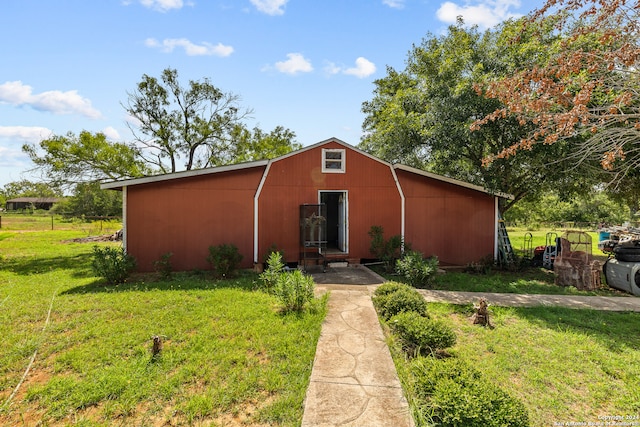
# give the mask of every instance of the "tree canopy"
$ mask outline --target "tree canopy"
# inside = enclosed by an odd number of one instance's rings
[[[190,81],[188,87],[184,87],[179,83],[177,70],[165,69],[160,79],[144,75],[135,92],[129,94],[129,102],[126,110],[136,120],[130,126],[136,140],[128,143],[111,141],[102,133],[83,131],[78,135],[70,132],[63,136],[53,136],[36,144],[24,144],[23,148],[41,174],[43,180],[58,185],[73,187],[77,184],[132,178],[153,174],[174,172],[260,159],[266,159],[285,154],[301,146],[295,142],[295,133],[278,125],[272,132],[266,132],[257,127],[250,131],[242,120],[247,117],[248,111],[241,112],[236,95],[225,94],[206,79],[202,81]]]
[[[476,87],[480,94],[500,101],[502,105],[473,124],[475,131],[499,121],[516,119],[528,131],[526,135],[507,147],[497,150],[485,159],[485,164],[529,151],[542,144],[553,145],[578,138],[582,141],[577,149],[565,154],[566,158],[576,163],[585,163],[595,159],[605,171],[611,171],[613,183],[627,177],[640,167],[640,45],[640,2],[621,0],[612,1],[588,0],[548,0],[545,5],[526,18],[521,29],[511,40],[512,45],[518,45],[523,34],[541,37],[539,30],[552,24],[559,41],[549,48],[549,54],[532,67],[518,66],[511,75],[498,76]]]
[[[72,186],[80,182],[95,182],[138,177],[149,173],[150,169],[140,160],[138,151],[133,145],[108,141],[104,133],[93,133],[83,130],[78,136],[70,132],[63,136],[53,136],[42,141],[38,144],[23,144],[23,150],[41,173],[43,180],[57,186]]]
[[[571,149],[570,142],[551,147],[536,147],[518,158],[502,158],[483,167],[483,160],[492,153],[509,147],[524,137],[529,129],[513,118],[488,123],[476,132],[470,130],[471,123],[501,107],[500,100],[485,97],[477,92],[474,85],[489,78],[506,76],[516,67],[546,55],[548,42],[555,37],[549,27],[544,40],[523,38],[518,46],[505,43],[520,24],[516,22],[508,22],[494,30],[481,33],[475,28],[468,29],[460,22],[441,36],[429,35],[410,51],[404,72],[388,68],[386,77],[376,80],[373,100],[363,103],[363,111],[366,115],[363,126],[365,134],[360,143],[361,148],[388,161],[403,163],[467,181],[497,192],[511,193],[515,198],[514,203],[525,197],[531,197],[559,184],[568,189],[573,183],[562,173],[562,169],[549,160],[559,156]]]
[[[174,172],[181,169],[178,163],[183,159],[185,171],[223,163],[230,146],[230,134],[250,112],[239,108],[239,96],[225,93],[216,87],[206,78],[201,81],[189,81],[188,87],[183,87],[179,82],[177,70],[168,68],[162,72],[160,79],[145,74],[134,92],[129,93],[129,99],[124,109],[136,120],[130,127],[141,147],[140,156],[163,173]]]

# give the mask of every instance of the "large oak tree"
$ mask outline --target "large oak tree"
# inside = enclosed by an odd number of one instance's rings
[[[522,198],[532,198],[550,188],[561,186],[568,189],[575,184],[563,172],[563,168],[549,160],[562,156],[570,147],[570,142],[551,147],[537,147],[516,158],[504,158],[483,167],[483,160],[492,153],[509,147],[524,137],[529,129],[513,118],[490,123],[473,133],[470,124],[501,107],[501,101],[480,95],[473,86],[489,78],[506,76],[516,67],[529,65],[547,54],[547,45],[554,42],[555,36],[549,27],[544,40],[523,38],[518,46],[506,43],[519,26],[519,22],[508,22],[494,30],[481,33],[475,28],[468,29],[460,22],[443,35],[427,37],[410,51],[404,72],[388,68],[387,77],[377,80],[373,99],[362,104],[366,116],[363,126],[365,134],[360,144],[361,148],[391,162],[400,162],[473,183],[494,191],[512,194],[515,199],[503,206],[503,212]]]

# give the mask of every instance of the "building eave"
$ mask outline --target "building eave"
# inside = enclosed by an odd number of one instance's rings
[[[513,200],[514,196],[506,193],[498,192],[493,192],[483,187],[479,186],[463,181],[443,176],[405,165],[401,164],[394,164],[393,167],[397,169],[423,176],[440,181],[448,183],[465,188],[481,192],[490,195],[506,199]]]
[[[215,174],[220,173],[267,166],[269,160],[256,161],[216,167],[192,170],[159,175],[155,175],[138,178],[101,183],[101,189],[109,189],[120,190],[124,187],[145,184],[154,183],[178,179]]]

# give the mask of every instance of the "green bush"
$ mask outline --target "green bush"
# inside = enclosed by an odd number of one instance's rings
[[[407,251],[396,263],[396,269],[397,273],[405,277],[412,286],[421,287],[429,284],[431,280],[437,272],[439,263],[437,257],[431,257],[425,260],[422,253],[414,251]]]
[[[467,364],[455,358],[446,359],[418,358],[411,364],[411,372],[414,380],[412,384],[412,393],[416,399],[419,410],[430,417],[434,424],[444,427],[525,427],[530,425],[527,411],[522,402],[514,398],[497,386],[483,379],[480,373]]]
[[[265,289],[270,292],[275,289],[278,279],[284,270],[284,264],[282,260],[282,256],[280,252],[271,252],[267,260],[267,267],[265,271],[259,276],[263,283]]]
[[[413,288],[406,284],[398,282],[386,282],[379,286],[378,286],[374,292],[374,296],[383,296],[388,295],[395,292],[400,289],[414,290]]]
[[[170,279],[172,275],[173,268],[170,259],[174,255],[170,252],[161,255],[159,260],[154,261],[154,266],[155,270],[159,273],[162,279]]]
[[[312,277],[304,275],[299,269],[289,273],[280,273],[277,278],[275,289],[275,293],[283,306],[285,311],[302,311],[305,305],[314,298],[314,292],[315,284]]]
[[[424,317],[428,317],[427,310],[427,304],[424,298],[416,290],[409,287],[402,287],[394,292],[373,297],[373,302],[380,316],[387,322],[392,317],[400,313],[413,311]]]
[[[122,247],[117,248],[109,246],[100,247],[95,245],[93,249],[92,270],[96,276],[104,278],[109,284],[117,284],[122,283],[128,278],[130,273],[136,268],[136,261],[134,257],[126,253]]]
[[[456,336],[453,330],[448,325],[441,321],[436,321],[422,316],[414,312],[404,312],[392,317],[388,323],[393,333],[397,335],[403,345],[403,349],[410,355],[425,354],[429,354],[455,345],[456,341]]]
[[[370,251],[375,257],[383,262],[385,270],[388,272],[394,272],[396,261],[400,257],[403,245],[402,237],[399,235],[394,235],[385,241],[383,234],[384,231],[382,226],[372,226],[367,234],[371,237]]]
[[[209,254],[207,257],[207,262],[211,264],[215,277],[228,277],[237,270],[243,257],[236,246],[232,244],[221,244],[221,245],[209,247]]]

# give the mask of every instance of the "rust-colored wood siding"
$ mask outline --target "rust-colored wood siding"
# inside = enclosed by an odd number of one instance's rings
[[[256,167],[239,170],[131,186],[127,190],[127,250],[137,259],[139,271],[153,271],[153,263],[166,253],[172,252],[171,264],[175,271],[211,268],[206,260],[209,246],[221,244],[235,244],[243,256],[242,267],[251,267],[253,262],[254,196],[265,167]]]
[[[405,194],[406,217],[405,239],[413,249],[421,252],[426,256],[437,255],[442,265],[462,265],[477,261],[486,256],[493,256],[494,250],[495,222],[495,199],[491,195],[469,189],[405,171],[397,170],[397,175]]]
[[[382,225],[387,237],[401,232],[401,198],[389,166],[338,143],[330,142],[323,145],[300,152],[272,163],[259,199],[259,242],[258,261],[262,261],[269,247],[273,244],[285,252],[285,257],[288,262],[298,261],[300,252],[299,221],[299,205],[304,204],[318,204],[319,191],[346,191],[348,195],[348,252],[344,257],[356,259],[373,257],[369,252],[370,239],[367,233],[372,225]],[[345,173],[322,173],[322,152],[323,148],[345,149],[346,165]]]

